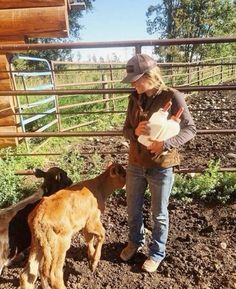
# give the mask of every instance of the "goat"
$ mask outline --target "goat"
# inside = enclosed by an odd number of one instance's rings
[[[105,230],[101,222],[100,217],[105,208],[105,202],[108,197],[115,189],[122,188],[125,184],[126,171],[120,164],[112,164],[101,174],[93,179],[83,181],[66,189],[59,191],[54,195],[43,199],[30,215],[28,220],[32,235],[32,242],[28,262],[20,278],[21,289],[29,289],[33,288],[39,272],[41,279],[41,285],[43,289],[49,288],[58,289],[66,289],[63,279],[63,265],[65,260],[66,252],[69,248],[73,234],[82,230],[86,241],[88,245],[88,257],[91,263],[91,267],[94,272],[100,259],[102,246],[105,238]],[[94,236],[97,240],[95,248],[94,246]]]
[[[34,202],[40,198],[41,194],[40,192],[35,192],[37,193],[21,201],[16,204],[9,207],[5,209],[1,209],[0,212],[0,274],[1,274],[3,267],[8,264],[9,246],[9,240],[8,235],[9,223],[19,210],[23,208],[28,204]]]
[[[20,257],[24,257],[24,252],[30,245],[31,239],[31,235],[27,220],[29,214],[36,206],[39,202],[43,193],[43,195],[48,196],[63,188],[70,186],[72,183],[71,179],[68,177],[66,172],[61,169],[57,167],[51,167],[47,172],[37,169],[34,171],[34,175],[38,178],[43,178],[44,180],[42,185],[40,189],[32,200],[31,202],[24,200],[16,205],[8,214],[8,218],[4,225],[4,231],[5,232],[1,231],[1,235],[2,245],[0,249],[0,274],[4,265],[10,265],[16,260]]]

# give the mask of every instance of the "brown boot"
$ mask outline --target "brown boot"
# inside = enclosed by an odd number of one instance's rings
[[[131,259],[136,253],[137,252],[141,249],[141,246],[134,243],[130,241],[129,241],[127,245],[122,251],[120,255],[120,257],[123,261],[127,261]]]
[[[151,273],[156,271],[159,266],[161,262],[161,260],[155,261],[149,257],[143,264],[142,266],[142,270],[146,272],[150,272]]]

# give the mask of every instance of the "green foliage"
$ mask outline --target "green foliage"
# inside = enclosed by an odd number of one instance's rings
[[[172,192],[172,196],[178,199],[186,200],[197,199],[204,200],[210,202],[216,202],[225,203],[231,199],[235,198],[236,190],[236,177],[235,173],[223,173],[219,172],[219,162],[210,162],[209,167],[204,173],[194,175],[193,177],[189,175],[177,175],[175,181],[174,186]]]
[[[0,208],[4,208],[16,203],[20,200],[26,197],[34,192],[36,188],[35,182],[26,184],[24,183],[25,179],[23,176],[19,176],[15,175],[16,170],[31,169],[42,166],[42,158],[16,157],[10,156],[13,152],[18,153],[25,152],[22,144],[21,146],[16,149],[6,148],[8,149],[2,149],[1,152],[6,154],[6,157],[0,159],[0,172],[1,170],[0,179]]]
[[[228,201],[235,201],[236,199],[236,174],[234,173],[223,173],[225,174],[221,174],[220,182],[216,188],[216,192],[215,197],[217,200],[218,201],[222,203],[226,203]]]
[[[147,30],[149,34],[159,33],[158,37],[165,38],[195,38],[219,36],[230,36],[235,34],[236,30],[236,6],[234,0],[214,0],[210,1],[200,0],[175,0],[163,0],[161,4],[150,6],[147,11]],[[195,45],[173,46],[156,48],[156,52],[165,60],[170,61],[186,61],[199,60],[209,58],[231,55],[233,50],[235,48],[235,44],[217,45]]]
[[[19,189],[20,187],[20,178],[14,175],[15,169],[15,161],[11,158],[6,158],[5,160],[1,159],[0,160],[0,172],[1,170],[0,179],[0,200],[1,208],[6,207],[17,202],[21,197],[21,194]]]
[[[7,157],[4,159],[0,159],[0,168],[1,172],[0,179],[0,208],[8,207],[9,206],[16,203],[20,200],[26,197],[31,194],[35,191],[35,187],[33,182],[30,187],[28,184],[27,188],[23,183],[24,181],[23,177],[15,175],[16,168],[20,166],[18,160],[12,157]],[[26,164],[26,162],[24,159],[24,163]]]
[[[82,155],[79,153],[79,149],[78,149],[74,147],[70,151],[61,155],[58,161],[59,162],[59,166],[66,171],[68,175],[72,178],[75,183],[88,178],[92,178],[101,173],[102,169],[102,165],[103,163],[100,155],[96,154],[97,153],[86,156]]]
[[[186,201],[191,201],[192,199],[201,200],[208,202],[212,202],[225,203],[236,200],[236,173],[223,173],[219,172],[219,162],[210,162],[209,167],[203,174],[195,174],[194,176],[177,174],[172,192],[172,197]],[[28,157],[23,158],[7,156],[7,157],[0,159],[0,168],[1,172],[0,179],[0,209],[16,203],[20,200],[33,193],[39,185],[35,182],[24,182],[24,178],[21,176],[15,176],[15,171],[22,169],[32,169],[38,167],[43,168],[49,160],[41,157],[33,158]],[[67,142],[66,149],[64,153],[57,159],[56,164],[66,171],[74,182],[78,182],[85,179],[92,178],[104,171],[106,165],[101,155],[95,154],[81,155],[79,147],[74,143],[70,146],[69,142]],[[55,146],[62,145],[60,140],[59,144],[55,142],[50,145],[50,151]],[[149,190],[146,191],[145,198],[150,199],[151,194]],[[114,193],[117,195],[125,193],[121,190]],[[12,151],[8,149],[7,153]]]
[[[74,150],[72,151],[64,154],[60,156],[59,161],[59,166],[67,172],[68,176],[73,176],[73,181],[75,182],[79,182],[81,179],[80,173],[83,167],[83,164],[80,159],[78,151],[74,151]]]

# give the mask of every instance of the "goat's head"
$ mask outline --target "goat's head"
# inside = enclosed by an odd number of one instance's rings
[[[109,173],[110,171],[110,176],[115,187],[118,188],[123,188],[126,182],[126,171],[122,165],[115,163],[113,164],[112,164],[108,167]]]
[[[37,178],[44,178],[44,181],[42,185],[42,188],[45,196],[48,196],[56,192],[61,189],[65,188],[71,185],[72,184],[72,180],[68,177],[66,172],[63,170],[57,167],[52,167],[46,172],[43,171],[39,169],[35,169],[34,174]]]

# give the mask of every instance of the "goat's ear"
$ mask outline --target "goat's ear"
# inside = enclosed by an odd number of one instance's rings
[[[113,163],[112,161],[108,161],[106,164],[106,168],[110,167]]]
[[[118,166],[115,165],[111,166],[110,171],[110,176],[113,177],[117,176],[117,167]]]
[[[115,165],[111,166],[110,172],[110,176],[113,177],[117,176],[122,175],[124,174],[124,170],[122,166],[118,164],[113,164]]]
[[[61,172],[59,172],[59,173],[55,175],[55,180],[59,182],[63,181],[62,180],[67,178],[67,173],[63,171]]]
[[[46,173],[40,169],[37,169],[37,167],[34,171],[34,175],[38,178],[44,178],[46,175]]]
[[[62,173],[59,173],[55,175],[55,180],[58,182],[60,182],[62,177],[61,174]]]

